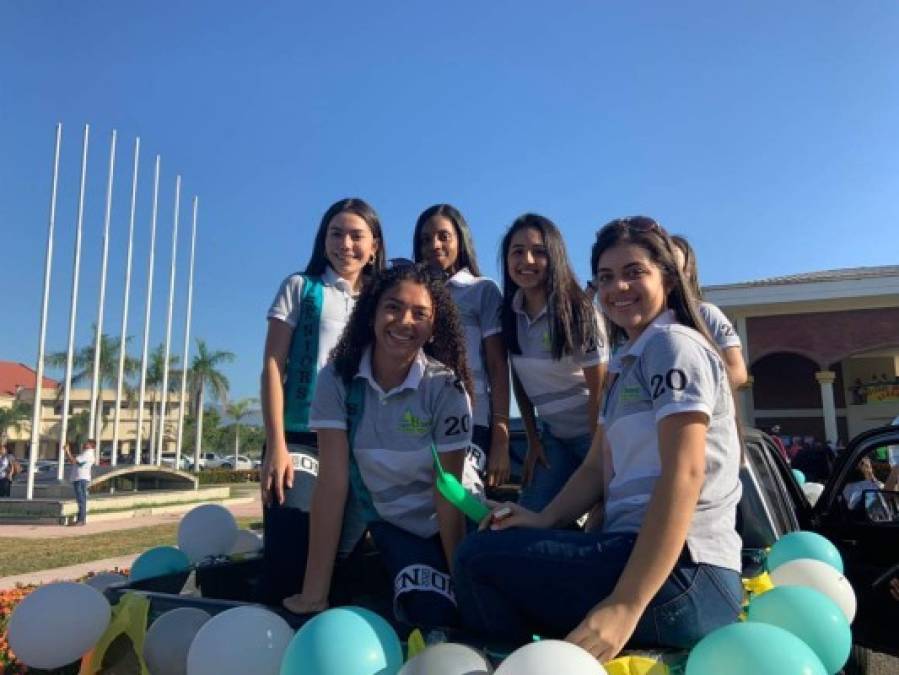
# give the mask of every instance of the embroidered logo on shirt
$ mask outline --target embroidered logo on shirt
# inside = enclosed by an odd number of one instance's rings
[[[545,331],[542,336],[542,345],[545,350],[550,351],[552,347],[552,343],[549,331]]]
[[[623,387],[619,396],[619,400],[623,402],[628,402],[639,401],[642,396],[641,388],[638,386],[633,386],[629,387]]]
[[[399,427],[401,431],[407,434],[418,436],[428,433],[431,426],[430,420],[424,420],[417,417],[409,410],[407,409],[403,416]]]

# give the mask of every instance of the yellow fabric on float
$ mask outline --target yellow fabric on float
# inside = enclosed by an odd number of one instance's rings
[[[146,597],[135,593],[126,593],[112,609],[112,618],[106,631],[91,651],[83,656],[79,675],[95,675],[100,672],[106,652],[114,640],[124,633],[131,641],[140,669],[140,675],[151,675],[143,658],[143,649],[147,626],[148,613],[150,602]]]
[[[612,660],[602,665],[609,675],[670,675],[670,670],[666,664],[647,657],[639,656],[624,656]]]

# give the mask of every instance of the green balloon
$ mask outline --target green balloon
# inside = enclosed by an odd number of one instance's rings
[[[842,558],[836,547],[826,538],[813,532],[801,531],[790,533],[778,540],[772,547],[767,558],[767,566],[769,571],[790,560],[803,559],[815,559],[827,563],[843,574],[844,570]]]
[[[836,603],[818,590],[802,586],[780,586],[754,598],[748,606],[748,621],[764,623],[780,627],[795,635],[808,645],[819,658],[827,673],[832,675],[841,669],[848,659],[852,642],[851,632],[845,615]]]
[[[827,675],[824,667],[811,648],[794,635],[779,627],[764,623],[733,623],[715,630],[700,641],[689,653],[685,675],[761,675],[771,673],[779,675]]]

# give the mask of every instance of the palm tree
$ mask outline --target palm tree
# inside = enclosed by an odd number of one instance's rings
[[[255,406],[259,400],[255,398],[245,398],[237,401],[226,404],[224,410],[226,415],[232,419],[234,424],[234,462],[233,467],[238,469],[238,460],[240,444],[240,424],[243,419],[256,412]]]
[[[33,407],[25,402],[15,400],[9,408],[0,408],[0,446],[6,443],[8,431],[11,428],[18,432],[22,430],[22,422],[29,418],[32,413]]]
[[[103,333],[100,337],[100,348],[99,379],[98,386],[100,393],[97,400],[95,414],[96,428],[87,432],[99,440],[103,426],[102,412],[103,408],[102,391],[107,386],[111,388],[117,385],[120,338],[115,338]],[[72,375],[72,385],[85,381],[90,381],[93,376],[95,339],[90,344],[77,350],[73,356],[73,365],[76,370]],[[46,356],[45,361],[48,366],[56,368],[65,368],[67,360],[67,352],[56,352]],[[126,375],[132,375],[138,370],[139,364],[138,360],[126,354],[124,371]],[[95,324],[92,329],[95,338],[97,329]],[[131,336],[126,338],[126,349]]]
[[[188,373],[188,379],[196,422],[196,435],[193,467],[195,472],[199,470],[199,461],[202,448],[203,409],[206,386],[210,388],[213,398],[226,403],[230,384],[227,377],[218,370],[221,364],[233,362],[235,358],[234,353],[227,351],[210,351],[203,339],[197,339],[197,350]]]
[[[151,460],[156,447],[156,437],[158,420],[162,395],[161,388],[163,383],[165,366],[165,345],[161,343],[148,354],[146,380],[146,388],[152,392],[151,412],[150,456]],[[180,384],[181,370],[175,368],[181,359],[178,355],[169,354],[169,375],[167,396],[180,390]],[[162,434],[164,430],[159,428],[158,432]]]

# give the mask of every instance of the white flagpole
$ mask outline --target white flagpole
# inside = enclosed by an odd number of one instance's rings
[[[129,300],[132,266],[133,240],[135,219],[140,150],[140,137],[135,137],[133,169],[128,241],[127,247],[125,280],[123,306],[119,350],[119,359],[117,379],[117,386],[111,455],[111,466],[117,466],[121,402],[123,395],[123,381],[126,352],[127,329],[129,306]]]
[[[176,178],[175,200],[172,241],[168,310],[164,354],[162,393],[160,409],[160,421],[156,459],[156,464],[161,465],[165,434],[166,410],[168,395],[169,362],[170,358],[172,320],[176,271],[178,226],[180,205],[181,178],[179,174]]]
[[[68,346],[64,385],[64,393],[57,477],[59,481],[63,481],[64,463],[64,446],[67,441],[67,436],[71,390],[71,385],[77,306],[77,299],[79,283],[80,261],[84,208],[84,200],[87,170],[87,163],[90,125],[85,124],[83,136],[83,142],[80,185],[76,227],[76,233],[73,268],[73,279],[71,293]]]
[[[100,435],[102,415],[102,410],[98,416],[96,408],[98,395],[101,400],[102,407],[102,394],[99,390],[100,386],[100,376],[101,344],[103,325],[108,262],[109,237],[116,152],[117,132],[114,128],[111,138],[103,236],[100,286],[93,358],[93,373],[91,386],[89,435],[96,438],[98,454],[102,446]]]
[[[57,123],[52,176],[47,245],[45,257],[44,283],[39,333],[38,354],[36,369],[36,378],[29,453],[29,464],[26,489],[26,499],[31,500],[33,495],[35,470],[39,452],[45,343],[50,289],[56,209],[59,162],[62,130],[62,123]]]
[[[194,277],[195,251],[198,209],[198,198],[194,195],[193,202],[192,228],[188,284],[187,306],[184,341],[181,389],[180,393],[179,412],[177,432],[176,457],[175,468],[180,469],[185,409],[185,401],[187,382],[187,375],[189,364],[189,341],[192,312],[193,281]]]
[[[135,445],[135,464],[142,464],[142,450],[141,443],[142,439],[146,386],[147,365],[149,341],[155,250],[157,215],[160,169],[160,156],[157,154],[155,164],[151,222],[150,242],[144,327],[142,353],[141,374],[139,397],[138,418]],[[152,446],[150,452],[152,461]]]

